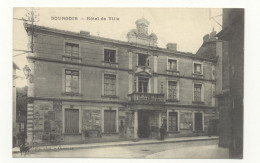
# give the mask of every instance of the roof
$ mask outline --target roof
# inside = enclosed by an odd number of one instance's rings
[[[217,60],[209,58],[205,58],[201,56],[197,56],[194,54],[189,52],[173,51],[169,50],[166,48],[155,47],[144,45],[139,44],[130,42],[117,40],[108,38],[90,35],[83,35],[79,33],[81,32],[75,32],[64,30],[53,28],[48,27],[44,26],[34,25],[34,29],[37,29],[37,31],[43,31],[58,34],[65,35],[69,35],[69,36],[82,38],[89,39],[97,41],[102,41],[107,43],[111,43],[126,46],[130,46],[134,48],[139,48],[151,51],[156,51],[169,54],[170,55],[178,55],[182,57],[186,57],[198,59],[202,60],[206,60],[211,62],[215,62]],[[27,32],[33,27],[30,24],[24,23],[24,26]]]

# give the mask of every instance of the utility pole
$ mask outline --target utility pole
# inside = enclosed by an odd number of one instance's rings
[[[35,52],[34,51],[34,31],[35,33],[34,29],[35,31],[34,26],[36,21],[37,23],[39,20],[39,13],[38,15],[36,9],[32,8],[30,9],[32,10],[28,10],[26,9],[27,12],[25,16],[27,17],[26,21],[30,22],[31,26],[31,43],[30,47],[31,49],[31,53]]]

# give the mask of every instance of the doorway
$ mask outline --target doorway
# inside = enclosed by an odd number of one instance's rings
[[[138,134],[139,138],[148,138],[150,135],[150,131],[149,118],[150,112],[148,111],[138,111]]]

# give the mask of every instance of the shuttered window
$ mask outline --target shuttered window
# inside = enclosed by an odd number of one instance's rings
[[[104,132],[110,133],[112,132],[116,132],[116,111],[114,110],[105,110],[104,113]]]
[[[168,123],[169,128],[168,126],[169,131],[178,131],[178,121],[177,112],[169,112],[169,119],[168,121],[169,125]]]
[[[77,109],[65,109],[65,133],[79,133],[79,110]]]
[[[177,82],[173,81],[168,81],[168,99],[175,100],[177,100]]]
[[[106,74],[104,74],[104,95],[110,95],[115,96],[116,94],[116,75]]]
[[[69,93],[79,93],[79,71],[69,70],[65,70],[65,91]]]
[[[203,126],[202,121],[202,113],[195,113],[195,130],[198,131],[202,131]]]
[[[201,101],[201,93],[202,85],[200,84],[194,84],[194,101]]]

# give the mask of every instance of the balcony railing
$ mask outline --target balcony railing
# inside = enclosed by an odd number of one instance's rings
[[[129,94],[129,96],[131,101],[136,102],[164,102],[164,94],[152,93],[147,93],[135,92],[131,94]]]

